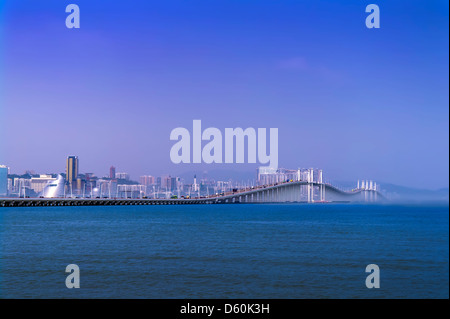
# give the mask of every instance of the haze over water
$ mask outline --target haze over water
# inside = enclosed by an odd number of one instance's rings
[[[449,254],[448,203],[441,204],[410,206],[406,205],[306,204],[263,205],[255,204],[174,206],[100,207],[0,208],[1,249],[0,297],[5,298],[448,298],[449,277],[448,270]],[[365,267],[373,263],[381,268],[381,289],[367,289]],[[67,289],[65,267],[73,263],[80,267],[81,289]]]

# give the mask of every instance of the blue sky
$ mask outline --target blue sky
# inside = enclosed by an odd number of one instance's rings
[[[370,179],[403,185],[431,188],[449,187],[449,119],[448,106],[449,14],[448,1],[216,1],[59,1],[7,1],[1,7],[2,88],[0,130],[0,163],[9,165],[16,174],[30,168],[40,173],[63,172],[66,155],[79,155],[81,172],[93,172],[102,177],[112,165],[136,178],[144,174],[157,175],[195,170],[230,169],[253,172],[255,164],[172,164],[168,153],[174,142],[169,139],[171,130],[180,126],[192,130],[192,120],[201,118],[203,127],[279,128],[279,166],[288,168],[321,167],[329,179],[344,180]],[[381,14],[381,29],[365,28],[365,6],[371,3],[379,4]],[[65,7],[70,3],[78,4],[81,11],[81,29],[65,28]]]

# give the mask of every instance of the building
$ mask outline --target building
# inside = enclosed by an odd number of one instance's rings
[[[0,165],[0,196],[4,196],[8,195],[8,167],[4,165]]]
[[[116,177],[116,170],[114,166],[111,166],[110,169],[110,173],[109,177],[112,179],[115,179]]]
[[[257,170],[257,181],[259,185],[273,184],[292,180],[293,181],[322,181],[323,175],[322,170],[312,169],[297,169],[297,170],[281,168],[259,167]]]
[[[146,195],[145,192],[145,186],[143,185],[119,184],[117,186],[117,197],[122,198],[141,198]]]
[[[158,190],[160,190],[162,186],[162,179],[161,177],[157,177],[156,180],[156,186]]]
[[[7,187],[7,192],[9,196],[13,191],[14,187],[13,186],[13,180],[12,178],[8,178]]]
[[[68,156],[66,164],[66,183],[67,181],[70,185],[71,184],[77,180],[79,169],[79,161],[77,156]]]
[[[216,186],[217,191],[222,192],[230,191],[232,189],[232,185],[231,181],[217,181]]]
[[[170,189],[171,181],[171,177],[167,175],[163,176],[161,176],[161,181],[160,188],[166,190]]]
[[[197,183],[197,178],[195,174],[194,176],[193,191],[196,192],[199,190],[199,185]]]
[[[121,172],[117,172],[119,173],[115,173],[115,177],[116,179],[129,180],[129,174],[127,173]]]
[[[56,178],[53,178],[52,175],[40,175],[40,177],[35,177],[31,178],[31,184],[30,188],[36,193],[41,193],[44,189],[47,184],[56,180]]]
[[[85,174],[85,178],[86,182],[90,182],[93,177],[95,176],[94,173],[85,173],[84,176]]]
[[[21,178],[17,177],[13,179],[12,191],[10,191],[11,196],[12,195],[22,196],[29,195],[33,195],[31,190],[31,178]]]
[[[62,197],[65,195],[64,192],[65,181],[63,177],[62,176],[58,174],[56,179],[55,177],[51,182],[47,183],[42,191],[42,196],[46,198],[51,198]]]
[[[98,179],[96,182],[97,196],[104,197],[117,197],[117,180],[115,179]],[[95,189],[91,188],[93,192],[93,190]]]
[[[141,185],[149,186],[155,184],[155,178],[153,176],[147,175],[143,175],[145,176],[140,176],[140,180],[139,181]]]
[[[179,190],[181,182],[180,183],[180,178],[178,177],[170,177],[170,190],[172,191]]]
[[[84,195],[86,190],[86,180],[82,178],[77,178],[76,183],[76,190],[77,194],[82,195]]]

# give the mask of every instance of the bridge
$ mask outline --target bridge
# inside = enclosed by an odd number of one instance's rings
[[[349,191],[345,191],[329,184],[312,181],[288,181],[284,182],[241,189],[221,194],[203,197],[171,199],[126,198],[0,198],[0,207],[31,207],[54,206],[105,206],[148,205],[174,205],[197,204],[216,204],[239,203],[314,203],[337,202],[375,202],[385,199],[376,188],[362,187]]]
[[[364,187],[359,188],[349,191],[342,190],[330,184],[312,181],[286,181],[288,182],[277,183],[269,185],[265,185],[254,188],[244,189],[230,193],[226,193],[222,196],[216,198],[217,201],[227,203],[231,202],[246,203],[272,203],[295,202],[304,202],[308,203],[319,202],[375,202],[384,199],[383,195],[379,191],[374,188]]]

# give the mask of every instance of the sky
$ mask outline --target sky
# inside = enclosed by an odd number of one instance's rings
[[[365,179],[414,187],[436,189],[449,186],[449,1],[355,1],[182,0],[146,1],[28,0],[17,1],[7,0],[0,5],[0,163],[11,167],[11,172],[20,174],[29,169],[39,173],[64,172],[66,156],[74,154],[80,158],[80,172],[92,172],[99,176],[108,174],[110,165],[136,179],[141,175],[181,174],[186,171],[227,169],[252,173],[259,164],[173,164],[169,154],[174,143],[169,137],[174,128],[183,127],[192,132],[193,119],[201,119],[202,127],[229,128],[278,128],[278,166],[287,168],[312,167],[323,168],[326,179],[352,181]],[[380,29],[367,29],[365,7],[372,2],[380,7]],[[80,29],[66,29],[66,5],[76,3],[80,9]]]

